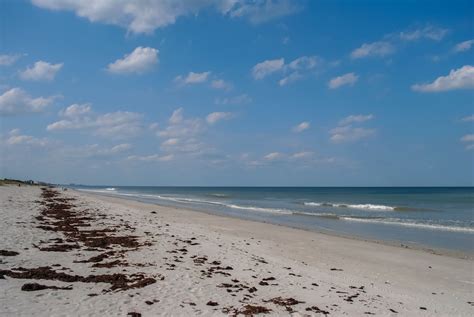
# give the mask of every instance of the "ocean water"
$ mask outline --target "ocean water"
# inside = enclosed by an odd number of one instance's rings
[[[419,187],[370,188],[274,187],[97,187],[77,186],[76,189],[163,205],[181,207],[217,214],[277,224],[304,229],[377,240],[416,245],[431,248],[440,248],[474,252],[474,187],[445,188]]]

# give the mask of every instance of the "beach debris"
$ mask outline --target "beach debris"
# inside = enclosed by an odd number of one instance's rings
[[[271,312],[272,310],[266,307],[257,305],[248,304],[241,307],[243,308],[238,309],[233,307],[234,306],[223,308],[222,311],[223,313],[228,314],[231,316],[239,316],[237,315],[252,316],[258,314],[266,314]]]
[[[264,303],[270,302],[274,303],[276,305],[285,307],[286,310],[291,313],[292,312],[294,312],[293,308],[290,306],[293,306],[302,303],[306,303],[303,301],[299,301],[293,298],[288,298],[277,297],[267,300],[263,300]]]
[[[37,291],[46,289],[63,290],[72,290],[72,286],[64,287],[50,286],[38,284],[39,283],[25,283],[21,288],[22,291]]]
[[[308,307],[304,310],[311,312],[317,313],[325,315],[329,315],[330,313],[328,311],[321,309],[317,306],[313,305],[313,306]]]
[[[137,288],[141,288],[156,283],[156,278],[147,277],[141,273],[137,273],[129,275],[120,273],[96,275],[81,276],[77,275],[72,275],[62,272],[55,271],[50,267],[41,267],[28,269],[20,267],[9,270],[0,270],[0,278],[6,276],[17,279],[23,279],[56,280],[69,283],[79,282],[88,283],[108,283],[112,285],[108,291],[120,291]]]
[[[136,317],[140,317],[142,316],[141,313],[135,312],[131,312],[127,313],[127,316]]]
[[[336,268],[332,268],[329,270],[334,271],[344,271],[342,269]]]
[[[15,251],[4,250],[0,250],[0,256],[14,256],[19,255],[19,253]]]
[[[305,303],[304,301],[300,301],[293,298],[288,298],[277,297],[267,300],[263,300],[263,302],[271,302],[277,305],[282,306],[293,306],[301,303]]]
[[[55,190],[47,188],[42,188],[42,195],[43,200],[38,202],[43,206],[42,213],[34,218],[41,223],[38,228],[63,234],[65,239],[59,238],[51,239],[47,242],[39,241],[44,245],[36,246],[40,251],[51,252],[67,252],[72,250],[93,251],[102,251],[102,253],[85,260],[76,260],[75,263],[93,263],[92,268],[110,268],[118,266],[129,266],[128,262],[117,259],[123,258],[125,253],[150,244],[150,242],[140,242],[138,237],[134,235],[115,235],[119,227],[132,231],[136,230],[127,223],[116,226],[99,229],[84,229],[84,227],[90,227],[93,222],[99,219],[104,219],[108,216],[101,214],[90,214],[87,210],[77,211],[72,202],[76,199],[63,197]],[[141,288],[156,283],[156,277],[163,281],[164,277],[158,274],[153,277],[146,276],[142,273],[127,274],[121,273],[83,276],[73,275],[55,271],[51,267],[45,266],[31,269],[19,268],[0,271],[0,278],[7,276],[12,278],[57,280],[67,282],[100,283],[108,283],[112,286],[107,291],[118,291],[136,288]],[[100,262],[113,256],[115,259],[104,263]],[[141,262],[134,266],[145,266]]]
[[[206,304],[206,305],[211,306],[218,306],[219,304],[217,302],[213,301],[208,301]]]

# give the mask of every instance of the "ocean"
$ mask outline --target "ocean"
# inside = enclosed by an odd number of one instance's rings
[[[368,188],[316,187],[168,187],[74,186],[75,189],[99,193],[104,195],[117,196],[149,203],[186,208],[215,214],[271,223],[304,229],[372,240],[378,240],[429,248],[436,248],[474,252],[474,187],[372,187]]]

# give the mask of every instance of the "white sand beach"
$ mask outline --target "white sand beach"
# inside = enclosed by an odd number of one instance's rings
[[[268,224],[212,215],[204,213],[60,189],[44,190],[37,186],[0,186],[1,232],[0,251],[0,316],[169,316],[222,315],[365,316],[471,316],[474,312],[474,264],[471,257],[464,258],[311,232]],[[51,286],[65,289],[50,289],[43,286]]]

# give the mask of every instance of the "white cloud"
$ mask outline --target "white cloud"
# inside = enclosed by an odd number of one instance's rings
[[[133,161],[152,162],[163,162],[170,161],[174,159],[174,155],[172,154],[162,155],[158,154],[154,154],[152,155],[145,156],[141,156],[133,155],[128,157],[127,160]]]
[[[162,144],[162,149],[169,153],[185,153],[195,155],[202,153],[206,147],[204,143],[200,141],[199,137],[205,129],[205,126],[200,118],[191,118],[189,119],[184,117],[184,110],[181,108],[175,110],[168,121],[169,125],[165,128],[157,131],[157,136],[166,140]]]
[[[271,153],[270,153],[264,156],[264,159],[269,161],[278,160],[276,159],[281,159],[283,156],[283,154],[279,152],[273,152]]]
[[[440,41],[448,34],[449,30],[429,25],[423,28],[422,28],[400,33],[400,39],[407,41],[415,41],[421,39],[430,39],[436,41]]]
[[[331,79],[328,84],[329,88],[331,89],[335,89],[345,85],[353,86],[358,80],[359,76],[352,72],[353,73],[348,73]]]
[[[32,136],[26,135],[22,135],[20,129],[13,129],[8,133],[8,137],[5,141],[6,144],[11,146],[16,145],[27,145],[39,147],[44,147],[50,144],[50,141],[46,138],[37,138]]]
[[[177,124],[181,122],[182,122],[183,118],[183,108],[179,108],[174,111],[169,119],[170,124]]]
[[[474,44],[474,39],[469,40],[465,41],[459,43],[455,46],[453,50],[458,53],[467,51],[471,49],[471,48]]]
[[[63,66],[63,63],[53,64],[47,62],[41,61],[37,61],[33,66],[28,68],[20,73],[20,78],[24,80],[41,81],[52,81],[56,75]]]
[[[0,55],[0,66],[10,66],[14,64],[21,56],[22,55],[16,54],[12,55],[4,54],[2,55]]]
[[[179,139],[177,138],[171,138],[169,139],[168,139],[160,144],[163,146],[171,146],[175,145],[179,143]]]
[[[215,100],[215,104],[220,105],[226,105],[235,104],[233,105],[242,104],[247,104],[252,102],[252,98],[246,94],[242,94],[233,97],[217,98]]]
[[[300,10],[301,6],[297,4],[297,1],[285,0],[267,0],[259,1],[251,0],[253,1],[237,0],[230,0],[228,1],[224,1],[230,9],[226,12],[232,17],[247,17],[252,23],[257,24],[265,22],[280,17],[292,14]]]
[[[229,119],[233,116],[233,114],[229,112],[212,112],[214,113],[210,113],[206,118],[206,120],[209,124],[213,124],[219,121]]]
[[[292,154],[290,158],[295,159],[306,159],[312,157],[314,153],[312,152],[306,151],[302,151],[304,152],[299,152]]]
[[[294,127],[292,128],[293,132],[299,133],[310,128],[310,123],[305,121],[306,122],[302,122]]]
[[[90,102],[85,104],[73,104],[69,106],[65,109],[61,110],[59,113],[60,116],[74,118],[91,112],[91,106]]]
[[[97,144],[88,145],[76,147],[67,147],[60,150],[60,154],[65,157],[70,158],[110,158],[129,151],[132,147],[132,145],[127,143],[123,143],[110,147],[103,147]]]
[[[337,127],[330,131],[331,136],[330,139],[333,143],[338,143],[351,142],[355,141],[375,135],[375,129],[370,129],[357,127],[347,126]]]
[[[461,119],[463,122],[474,122],[474,114],[469,116],[468,116]]]
[[[279,58],[281,59],[267,60],[266,60],[262,62],[255,65],[252,69],[252,73],[253,77],[257,80],[262,79],[267,76],[283,69],[285,63],[283,58]]]
[[[300,73],[296,72],[292,72],[294,73],[291,73],[287,76],[278,81],[280,86],[284,86],[288,84],[292,83],[299,80],[303,78],[303,77]]]
[[[351,52],[351,58],[356,59],[374,56],[378,56],[381,57],[392,54],[395,50],[394,46],[390,43],[385,41],[379,41],[377,42],[369,43],[365,43],[360,47]]]
[[[323,62],[321,58],[317,56],[302,56],[297,58],[286,65],[284,58],[277,59],[271,60],[267,60],[257,64],[252,68],[252,75],[254,79],[259,80],[264,78],[272,74],[280,72],[286,75],[278,81],[280,86],[284,86],[288,84],[304,78],[307,73]]]
[[[423,84],[417,84],[411,86],[412,90],[420,92],[438,92],[454,90],[463,89],[474,89],[474,66],[466,65],[458,69],[453,70],[446,76],[441,76],[439,77],[431,83]]]
[[[175,82],[176,82],[183,85],[194,84],[198,84],[203,83],[207,81],[209,76],[212,73],[208,71],[200,73],[190,72],[185,76],[180,75],[175,78]]]
[[[366,115],[351,115],[343,119],[339,122],[339,125],[346,125],[354,123],[360,123],[371,120],[374,118],[374,115],[370,114]]]
[[[311,69],[317,66],[321,61],[320,57],[314,56],[303,56],[294,60],[288,64],[288,68],[293,69],[291,70]]]
[[[135,48],[133,52],[129,54],[125,54],[122,59],[118,59],[114,62],[108,65],[107,70],[112,73],[119,74],[134,73],[139,74],[144,73],[151,70],[154,66],[158,64],[158,55],[159,51],[157,49],[149,47],[140,47]]]
[[[373,119],[375,117],[371,114],[367,115],[351,115],[340,120],[338,126],[334,128],[329,131],[330,135],[330,141],[334,143],[338,143],[353,142],[375,135],[376,131],[377,130],[369,128],[361,127],[355,127],[351,124],[359,124]]]
[[[179,17],[193,15],[197,15],[200,11],[210,7],[216,9],[220,14],[236,18],[247,18],[253,23],[260,23],[297,12],[300,8],[294,1],[284,0],[198,0],[191,1],[185,0],[157,0],[137,1],[115,0],[96,0],[92,6],[90,0],[32,0],[33,4],[39,7],[52,10],[65,10],[74,12],[77,16],[86,18],[90,21],[120,26],[133,33],[152,33],[155,29],[174,24]]]
[[[219,89],[228,90],[232,88],[232,84],[229,83],[222,79],[216,79],[211,82],[211,87],[215,89]]]
[[[107,138],[126,138],[138,135],[142,130],[142,115],[134,112],[120,111],[99,115],[92,113],[90,105],[86,104],[84,105],[72,105],[60,112],[61,115],[67,118],[53,123],[52,123],[47,126],[47,131],[76,130],[82,130],[89,131],[96,135]]]
[[[473,150],[474,148],[474,134],[469,134],[465,135],[459,140],[464,143],[468,143],[465,147],[466,150]]]
[[[474,142],[474,134],[466,134],[468,135],[464,135],[461,139],[462,142]]]
[[[58,96],[42,97],[33,98],[20,88],[13,88],[0,95],[0,115],[14,115],[28,113],[36,113],[41,112],[45,110],[47,106],[51,105]]]

